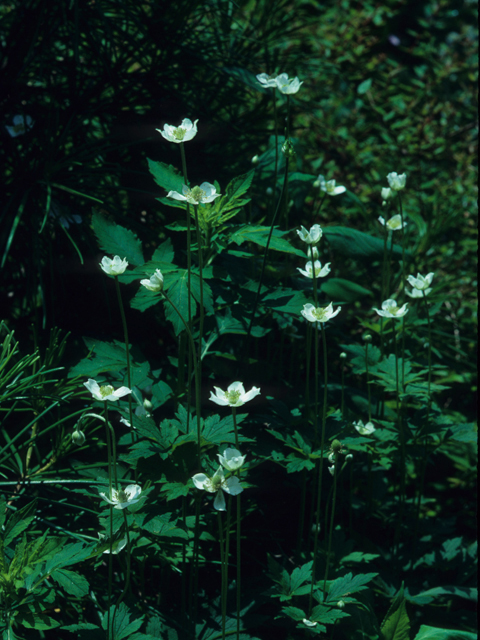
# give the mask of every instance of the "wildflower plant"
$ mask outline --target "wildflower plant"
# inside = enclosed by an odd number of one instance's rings
[[[94,7],[84,9],[96,24],[90,39],[78,38],[68,10],[51,29],[74,45],[68,62],[81,74],[68,82],[85,102],[84,86],[96,97],[84,119],[92,131],[84,140],[62,105],[83,104],[75,95],[52,97],[47,110],[61,135],[28,105],[33,86],[39,100],[60,74],[58,64],[45,81],[44,66],[32,72],[27,55],[25,77],[30,78],[23,116],[12,112],[4,129],[8,144],[22,160],[28,148],[45,150],[44,172],[16,176],[15,165],[7,164],[8,189],[1,263],[9,283],[28,271],[31,255],[17,265],[11,251],[24,231],[41,263],[22,306],[7,286],[0,292],[13,310],[7,323],[0,323],[0,629],[5,637],[65,634],[108,638],[160,637],[187,640],[307,635],[348,640],[364,637],[421,640],[436,634],[474,635],[474,526],[469,505],[474,494],[476,427],[464,407],[476,381],[469,365],[473,320],[461,298],[469,274],[457,278],[447,267],[463,264],[465,239],[458,240],[457,225],[444,223],[459,197],[472,201],[458,155],[457,116],[445,101],[438,110],[431,76],[452,71],[447,47],[438,46],[439,70],[434,70],[412,27],[409,44],[415,67],[403,56],[395,74],[380,59],[357,61],[371,49],[363,29],[382,28],[389,13],[369,5],[357,11],[361,31],[342,13],[342,39],[332,31],[318,42],[307,30],[295,41],[298,16],[281,31],[274,20],[259,56],[256,32],[286,7],[258,2],[237,10],[198,7],[178,20],[178,8],[123,4],[109,14],[108,28],[119,36],[112,44]],[[78,255],[75,307],[76,315],[88,310],[88,330],[72,332],[73,351],[63,358],[67,338],[43,328],[56,321],[44,283],[64,248],[58,236]],[[150,159],[133,144],[123,156],[109,142],[112,130],[97,110],[99,94],[121,121],[153,123],[150,104],[186,110],[193,118],[176,118],[147,135]],[[115,90],[80,71],[87,41],[96,45],[87,67],[115,58]],[[136,85],[162,72],[161,94],[130,95]],[[292,60],[291,49],[317,48],[321,42],[323,62]],[[1,23],[27,29],[27,8],[5,14]],[[431,135],[439,120],[451,133],[446,154]],[[417,101],[439,117],[412,128]],[[27,306],[34,314],[33,350],[24,348]],[[108,167],[122,169],[97,188],[93,179]],[[325,7],[313,34],[339,17]],[[178,50],[195,68],[177,72]],[[457,165],[449,172],[435,170],[451,154]],[[396,173],[383,169],[393,156],[403,160]],[[280,62],[300,76],[270,72]],[[91,232],[105,255],[100,262],[91,246]],[[69,54],[64,45],[50,47],[58,59]],[[134,163],[135,174],[123,176],[123,162]],[[10,56],[4,70],[8,82],[16,56]],[[84,209],[83,201],[94,199],[103,209]],[[457,176],[456,189],[447,188],[449,175]],[[113,111],[111,90],[123,107]],[[150,196],[144,211],[135,198]],[[41,217],[29,216],[34,199]],[[52,141],[65,138],[65,146],[55,150]],[[174,47],[166,37],[176,24]],[[455,58],[455,73],[462,74],[462,60]],[[164,52],[150,38],[160,34]],[[274,48],[275,35],[281,35],[282,50]],[[453,50],[470,41],[468,31]],[[421,97],[428,76],[428,102]],[[10,325],[18,320],[18,342]],[[450,40],[462,26],[448,30]]]

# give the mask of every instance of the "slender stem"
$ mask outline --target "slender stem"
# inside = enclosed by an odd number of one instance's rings
[[[371,409],[371,390],[369,382],[369,372],[368,351],[369,341],[367,340],[366,342],[365,355],[366,377],[368,397],[368,420],[370,423],[372,414]]]
[[[240,640],[240,621],[241,599],[241,493],[236,496],[237,500],[237,520],[236,543],[236,551],[237,573],[236,595],[237,617],[237,640]],[[240,469],[236,474],[240,475]]]
[[[201,370],[202,344],[204,321],[204,302],[203,279],[203,257],[202,238],[198,216],[198,205],[194,205],[195,222],[198,252],[200,285],[200,318],[199,329],[198,362],[199,369]]]
[[[310,410],[310,373],[311,357],[312,335],[312,326],[309,322],[307,327],[306,346],[306,366],[305,364],[306,372],[306,378],[305,385],[306,383],[305,394],[305,420],[307,424],[309,424]]]
[[[110,630],[110,613],[112,594],[112,579],[113,575],[112,564],[113,528],[113,505],[109,503],[110,527],[110,533],[109,537],[110,543],[110,551],[108,561],[108,587],[107,632],[106,636],[109,640]],[[106,400],[104,403],[105,424],[106,430],[107,454],[108,464],[109,486],[109,496],[112,500],[112,484],[111,461],[111,451],[110,436],[108,424],[108,404]]]
[[[232,413],[234,429],[235,443],[237,450],[239,449],[239,445],[238,432],[236,418],[236,407],[232,407]]]
[[[395,320],[392,318],[393,333],[393,337],[395,353],[396,381],[396,407],[400,440],[401,457],[400,472],[400,505],[399,516],[396,528],[395,543],[398,544],[400,533],[400,528],[403,517],[403,511],[405,496],[405,440],[403,428],[403,423],[401,415],[400,405],[398,359],[398,354],[395,324]]]
[[[328,372],[327,361],[327,350],[324,323],[321,324],[323,348],[324,368],[324,403],[322,417],[322,428],[320,450],[320,461],[318,477],[318,487],[316,511],[316,525],[315,530],[312,575],[312,580],[309,601],[309,616],[311,615],[313,599],[313,593],[315,581],[316,566],[318,546],[318,542],[320,515],[321,496],[323,472],[325,435],[326,427],[327,395]]]
[[[341,414],[343,419],[345,416],[345,406],[344,402],[345,396],[344,390],[345,391],[344,377],[345,371],[345,366],[343,363],[343,357],[341,360]]]
[[[187,322],[186,322],[176,306],[163,290],[163,295],[166,300],[172,307],[178,315],[184,325],[190,341],[191,351],[194,363],[194,370],[196,398],[197,437],[197,451],[199,468],[201,468],[201,406],[200,387],[199,366],[195,350],[195,346],[193,336]]]
[[[188,298],[187,302],[188,314],[188,325],[190,329],[192,326],[192,316],[191,293],[191,222],[190,205],[187,200],[186,205],[187,240],[187,280]],[[190,414],[191,388],[191,361],[188,357],[188,375],[187,398],[187,431],[188,429]],[[182,168],[184,178],[184,182],[187,187],[189,186],[187,174],[186,157],[183,141],[180,144]]]
[[[401,299],[403,304],[405,297],[405,240],[404,219],[401,195],[398,191],[399,205],[401,221],[402,243],[402,297]]]
[[[280,209],[285,189],[288,182],[288,173],[289,159],[286,155],[285,162],[285,170],[284,179],[281,192],[274,215],[272,221],[264,253],[259,283],[250,320],[247,332],[244,358],[248,358],[248,350],[252,327],[258,303],[265,270],[268,251],[276,219]]]
[[[307,471],[305,467],[302,471],[302,482],[301,495],[300,514],[298,531],[297,535],[296,556],[298,562],[300,555],[301,549],[303,536],[305,517],[306,496],[307,476]]]
[[[225,539],[224,569],[224,595],[223,600],[222,619],[222,623],[226,618],[227,601],[228,589],[228,572],[229,550],[230,533],[231,511],[231,500],[229,495],[226,496],[227,502],[227,517]]]
[[[123,590],[117,601],[116,606],[117,610],[120,603],[121,603],[127,592],[130,584],[131,562],[131,547],[129,531],[128,523],[125,510],[124,508],[122,511],[124,519],[124,523],[127,541],[127,559],[126,576],[125,585]]]
[[[328,542],[326,560],[326,564],[324,580],[323,593],[323,598],[325,601],[326,595],[326,585],[328,577],[330,558],[332,539],[333,527],[335,512],[336,495],[337,487],[337,476],[338,458],[338,454],[335,455],[333,491],[332,504],[330,522]]]
[[[277,186],[278,168],[278,129],[277,116],[276,95],[275,88],[272,88],[273,97],[274,113],[274,124],[275,146],[275,157],[274,178],[273,197],[275,197],[276,190]]]
[[[119,285],[118,276],[115,276],[115,282],[117,297],[119,305],[124,335],[124,339],[126,350],[127,376],[127,383],[130,390],[132,389],[131,368],[128,332],[125,314]],[[135,439],[134,435],[133,420],[132,393],[128,394],[130,428],[132,444],[134,443]]]
[[[314,384],[314,401],[315,405],[314,414],[314,447],[316,448],[318,444],[318,392],[319,388],[318,373],[319,364],[318,360],[319,342],[319,336],[318,323],[315,323],[315,348],[314,357],[315,361]]]
[[[221,516],[221,511],[217,512],[219,529],[220,550],[221,568],[221,603],[222,625],[222,640],[225,640],[226,609],[226,606],[224,606],[225,594],[225,558],[224,549],[223,530]]]

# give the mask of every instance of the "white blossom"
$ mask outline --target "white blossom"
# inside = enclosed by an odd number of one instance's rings
[[[297,269],[301,274],[311,279],[316,278],[324,277],[330,273],[330,263],[326,263],[323,269],[320,261],[316,260],[313,266],[311,261],[306,262],[305,270],[298,268]]]
[[[342,307],[338,307],[334,312],[332,302],[326,307],[316,307],[309,303],[306,304],[301,312],[304,318],[310,322],[315,322],[324,323],[337,315],[340,311]]]
[[[298,235],[305,243],[309,245],[313,245],[317,244],[320,240],[323,234],[323,232],[319,224],[314,224],[308,232],[305,227],[301,226],[300,230],[296,230]]]
[[[335,186],[337,181],[333,180],[326,181],[324,175],[319,175],[317,181],[314,183],[319,185],[321,190],[332,196],[338,195],[345,192],[346,188],[343,186]]]
[[[260,394],[260,389],[254,386],[249,392],[245,392],[244,386],[241,382],[237,381],[228,386],[226,393],[218,387],[214,387],[216,393],[210,392],[210,400],[221,406],[239,407],[241,406],[255,397]]]
[[[101,401],[116,401],[120,398],[132,392],[131,390],[123,386],[116,390],[110,385],[104,385],[100,386],[94,379],[87,379],[89,380],[83,384],[91,393],[94,399]]]
[[[416,278],[412,275],[408,275],[407,279],[410,285],[415,289],[420,291],[424,291],[428,289],[432,282],[434,276],[434,272],[429,272],[426,276],[422,276],[419,272]]]
[[[292,78],[289,79],[287,73],[283,73],[275,78],[277,87],[281,93],[290,95],[297,93],[304,81],[300,82],[298,77]]]
[[[124,489],[112,490],[111,496],[109,497],[101,491],[99,495],[110,504],[114,505],[114,508],[121,510],[126,508],[140,501],[140,494],[142,490],[139,485],[127,485]]]
[[[256,75],[257,81],[265,88],[275,88],[277,87],[276,78],[269,76],[265,73],[261,73],[261,74]]]
[[[392,217],[386,222],[382,216],[379,216],[378,220],[382,225],[387,227],[389,230],[393,231],[400,230],[402,227],[401,218],[400,214],[397,214]],[[407,226],[406,222],[403,223],[403,228]]]
[[[221,511],[225,511],[226,509],[225,499],[223,495],[223,490],[231,495],[237,495],[243,491],[243,489],[237,476],[233,476],[225,480],[225,479],[222,467],[219,468],[211,479],[203,473],[195,474],[192,479],[196,487],[211,493],[217,493],[214,502],[214,509]]]
[[[207,182],[203,182],[200,186],[196,186],[190,189],[187,185],[182,185],[182,194],[175,191],[170,191],[166,196],[180,201],[185,201],[195,205],[211,202],[222,194],[217,194],[215,186]]]
[[[395,172],[392,172],[387,175],[387,178],[390,188],[395,191],[400,191],[405,187],[406,183],[406,177],[407,177],[405,173],[399,175]]]
[[[240,468],[244,463],[246,456],[242,456],[240,451],[234,448],[228,448],[224,450],[223,457],[221,454],[217,454],[219,461],[223,467],[229,471],[234,471]]]
[[[159,269],[156,269],[154,274],[148,279],[144,279],[140,281],[140,284],[144,286],[147,289],[153,292],[158,292],[163,290],[163,285],[164,279],[163,275]]]
[[[167,140],[171,142],[178,143],[189,141],[197,134],[197,125],[198,119],[193,122],[190,119],[184,118],[180,126],[176,127],[166,124],[165,123],[163,131],[160,129],[155,129]]]
[[[368,422],[364,425],[362,420],[357,421],[359,422],[354,422],[353,425],[359,434],[365,436],[370,435],[376,430],[372,422]]]
[[[380,316],[388,318],[396,318],[398,319],[406,315],[409,311],[407,307],[409,303],[405,303],[402,307],[398,307],[397,302],[392,299],[388,299],[382,303],[382,310],[374,309]]]
[[[393,194],[392,189],[389,187],[385,187],[381,189],[381,196],[384,201],[388,200]]]
[[[100,265],[102,269],[107,275],[111,275],[116,276],[123,274],[127,267],[128,267],[128,263],[126,259],[122,260],[119,256],[115,256],[112,260],[106,256],[102,258]]]

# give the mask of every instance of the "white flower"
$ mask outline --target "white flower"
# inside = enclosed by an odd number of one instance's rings
[[[308,256],[310,257],[313,252],[313,258],[314,260],[318,260],[319,258],[319,252],[317,247],[316,246],[312,246],[310,250],[309,252],[308,250]],[[330,264],[329,262],[328,264]]]
[[[277,84],[276,82],[276,78],[271,77],[266,74],[267,73],[264,73],[256,75],[256,77],[259,83],[265,88],[276,88]]]
[[[283,73],[277,76],[275,80],[277,87],[281,93],[286,94],[293,94],[297,93],[304,81],[300,82],[298,77],[293,78],[289,79],[287,73]]]
[[[132,392],[131,390],[123,386],[116,390],[110,385],[105,385],[99,386],[97,382],[93,379],[87,379],[89,380],[83,384],[89,390],[92,395],[94,399],[101,401],[116,401],[120,398]]]
[[[246,456],[242,456],[240,452],[234,448],[226,448],[223,455],[217,454],[219,461],[223,467],[229,471],[234,471],[240,468],[244,463]]]
[[[221,195],[216,193],[216,188],[211,184],[207,182],[203,182],[200,186],[196,186],[191,189],[185,185],[182,185],[182,194],[175,191],[170,191],[166,196],[181,201],[187,201],[190,203],[195,205],[212,202],[213,200]]]
[[[243,489],[238,478],[234,476],[231,477],[226,480],[221,466],[219,468],[211,479],[203,473],[195,474],[192,479],[196,487],[211,493],[216,493],[214,504],[214,509],[221,511],[226,511],[225,499],[222,492],[223,490],[231,495],[237,495],[243,491]]]
[[[340,311],[342,307],[338,307],[334,312],[332,302],[326,307],[319,307],[315,308],[311,303],[305,305],[301,313],[309,322],[315,322],[324,323],[337,315]]]
[[[193,122],[186,117],[178,128],[167,124],[164,125],[164,130],[157,129],[165,139],[171,142],[178,143],[184,142],[192,139],[197,134],[197,125],[198,119]]]
[[[431,287],[424,290],[420,290],[415,288],[413,288],[411,292],[407,289],[405,289],[405,293],[410,297],[415,299],[422,298],[427,295],[432,291]]]
[[[127,267],[128,267],[128,263],[126,259],[121,260],[120,256],[116,256],[112,259],[105,256],[102,260],[100,264],[101,268],[107,275],[111,275],[116,276],[123,274]]]
[[[303,624],[308,627],[315,627],[318,623],[319,622],[313,621],[311,621],[307,619],[303,619]]]
[[[393,194],[391,188],[387,187],[381,189],[381,196],[384,201],[388,200]]]
[[[400,214],[396,214],[385,223],[385,219],[380,215],[378,219],[381,224],[393,231],[402,229],[401,218]],[[407,226],[407,222],[404,222],[403,227]]]
[[[34,122],[32,118],[28,115],[25,116],[21,115],[15,115],[13,118],[13,125],[10,126],[6,125],[4,126],[11,137],[16,137],[24,134],[32,127]]]
[[[297,230],[297,233],[301,239],[301,240],[310,245],[314,245],[318,243],[322,236],[323,232],[320,225],[316,224],[311,227],[308,232],[305,227],[301,226],[300,230]]]
[[[330,273],[330,263],[326,263],[323,269],[320,261],[316,260],[313,269],[311,260],[306,263],[305,270],[298,268],[297,269],[301,274],[311,279],[315,278],[324,277]]]
[[[144,286],[147,289],[153,292],[158,292],[163,290],[163,285],[164,279],[163,275],[159,269],[156,269],[155,273],[148,279],[144,279],[140,281],[140,284]]]
[[[406,177],[407,177],[405,173],[399,175],[395,172],[392,172],[387,175],[387,179],[390,187],[392,190],[397,191],[401,190],[405,187],[406,183]]]
[[[400,318],[406,315],[409,311],[407,308],[408,303],[405,303],[402,307],[398,307],[396,301],[392,299],[388,299],[382,303],[382,310],[374,309],[380,316],[388,318]]]
[[[422,276],[419,272],[416,278],[412,275],[408,275],[407,279],[410,285],[415,289],[420,291],[424,291],[428,289],[432,282],[434,276],[434,272],[429,272],[426,276]]]
[[[362,420],[357,421],[359,422],[354,422],[353,424],[354,428],[358,431],[359,434],[365,436],[370,435],[376,430],[372,422],[368,422],[364,425]]]
[[[321,190],[332,196],[338,195],[345,192],[346,188],[343,186],[335,186],[336,182],[335,180],[326,181],[323,175],[319,175],[318,180],[314,183],[319,185]]]
[[[215,391],[215,395],[212,391],[209,399],[219,405],[224,406],[237,407],[241,406],[255,397],[260,394],[260,389],[254,386],[249,392],[245,392],[242,382],[236,381],[229,386],[226,392],[217,387],[214,387]]]
[[[335,465],[330,466],[332,467],[328,467],[328,470],[332,476],[335,474]]]
[[[114,509],[124,509],[140,501],[139,497],[142,490],[139,485],[129,485],[122,489],[117,490],[113,489],[110,499],[105,493],[100,492],[100,496],[110,504],[114,505]]]

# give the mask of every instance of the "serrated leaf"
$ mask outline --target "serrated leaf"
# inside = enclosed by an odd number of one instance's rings
[[[368,587],[364,586],[379,574],[377,573],[359,574],[353,577],[353,573],[349,573],[344,576],[334,580],[330,586],[329,592],[326,601],[329,602],[336,601],[347,595],[363,590]]]
[[[357,300],[360,300],[368,296],[372,297],[373,293],[368,289],[351,281],[340,278],[332,278],[321,284],[321,291],[334,301],[351,303]]]
[[[94,339],[84,337],[84,341],[89,351],[92,351],[92,356],[85,358],[71,368],[68,374],[69,378],[80,376],[95,378],[101,373],[112,371],[117,372],[121,369],[126,367],[126,352],[125,345],[117,341],[109,343]]]
[[[165,310],[165,317],[172,322],[176,337],[186,328],[184,323],[188,323],[188,274],[187,270],[179,270],[175,275],[171,275],[169,279],[165,278],[165,286],[168,291],[168,297],[176,308],[176,310],[170,303],[166,302],[164,306]],[[192,319],[196,315],[196,303],[193,295],[190,296],[191,302],[191,309]],[[198,278],[195,274],[191,274],[192,285],[195,278],[197,279],[197,284],[199,289]]]
[[[301,595],[295,592],[307,581],[311,582],[311,572],[313,561],[311,561],[299,567],[294,569],[290,577],[290,591],[291,595]]]
[[[375,554],[359,552],[353,552],[343,557],[340,561],[341,564],[355,563],[362,562],[369,562],[379,557],[379,554]]]
[[[348,257],[357,258],[362,258],[371,260],[375,258],[383,258],[384,246],[384,240],[349,227],[331,227],[326,227],[322,230],[324,235],[335,252]],[[394,244],[392,252],[395,257],[401,258],[402,254],[402,250],[401,246]],[[405,255],[409,255],[407,251]]]
[[[117,608],[114,604],[110,608],[110,617],[105,612],[102,622],[102,627],[106,632],[108,620],[110,620],[111,625],[113,620],[113,626],[111,627],[112,637],[116,640],[123,640],[139,629],[143,623],[144,616],[136,620],[130,621],[130,614],[128,608],[123,602]]]
[[[126,258],[129,263],[136,266],[143,265],[144,261],[141,242],[133,232],[106,219],[103,215],[98,212],[94,212],[92,219],[92,226],[100,247],[109,254],[120,256],[121,259]]]
[[[386,617],[381,627],[382,640],[409,640],[410,623],[406,609],[406,601],[403,592],[403,585],[402,587],[394,599],[390,607]]]
[[[286,607],[282,607],[282,613],[286,616],[291,618],[296,621],[301,621],[307,617],[304,611],[296,607],[290,606]]]
[[[239,246],[247,241],[252,242],[262,247],[266,247],[270,231],[270,227],[255,225],[245,225],[233,231],[229,238],[229,243],[234,243]],[[275,228],[273,231],[269,246],[270,249],[301,256],[303,259],[305,256],[305,252],[294,247],[286,240],[282,236],[288,232],[283,232]]]
[[[422,625],[414,640],[478,640],[478,634],[464,631],[448,630],[433,627],[426,625]]]
[[[174,259],[174,252],[172,242],[170,238],[167,238],[167,240],[157,247],[152,257],[152,262],[163,262],[172,263]]]
[[[36,500],[34,500],[12,514],[7,520],[3,534],[3,541],[5,548],[19,535],[27,528],[34,518],[37,504]]]
[[[182,188],[184,181],[182,174],[174,167],[158,161],[154,161],[150,159],[147,159],[149,170],[153,177],[156,183],[167,191],[176,191],[182,194]],[[169,204],[174,201],[168,201]]]
[[[86,596],[89,591],[89,584],[85,577],[75,572],[64,569],[59,569],[52,572],[51,576],[67,593],[80,598]]]

